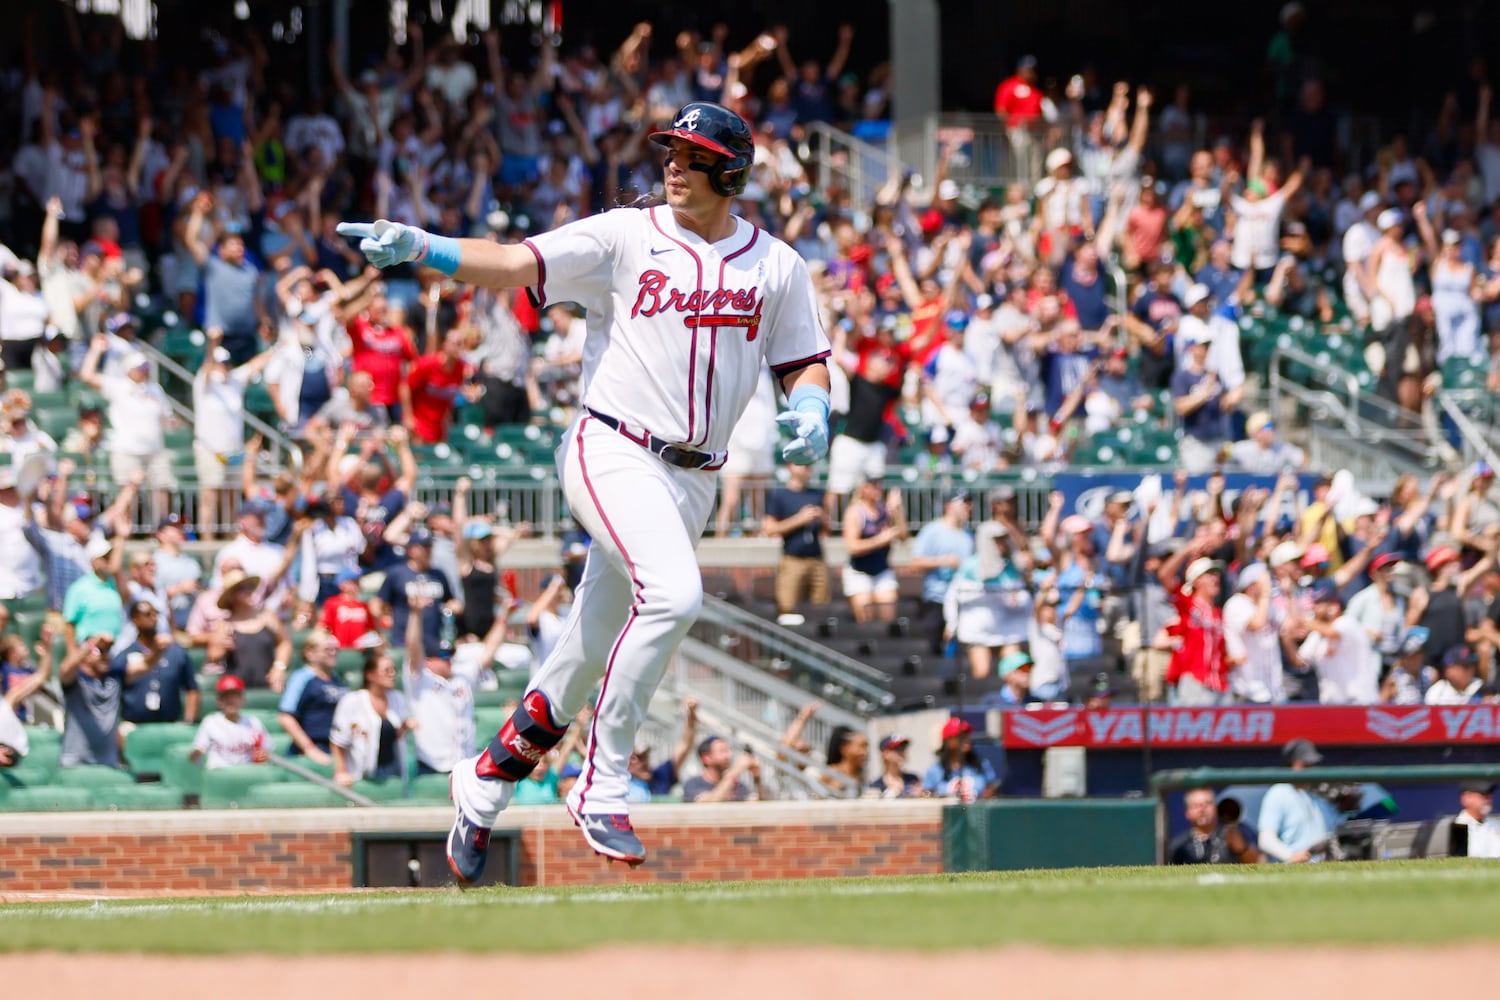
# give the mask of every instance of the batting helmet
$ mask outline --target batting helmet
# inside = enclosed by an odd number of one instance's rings
[[[732,197],[742,193],[747,185],[754,154],[754,144],[750,127],[740,115],[721,105],[708,102],[693,102],[681,107],[669,128],[651,133],[650,138],[659,145],[667,146],[673,138],[685,140],[720,154],[723,158],[709,165],[694,164],[691,168],[708,173],[711,188],[721,196]]]

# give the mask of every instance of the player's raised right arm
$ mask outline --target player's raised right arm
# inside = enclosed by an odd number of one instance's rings
[[[382,219],[371,223],[340,223],[336,230],[342,235],[359,239],[359,249],[373,265],[384,268],[407,262],[413,262],[436,269],[467,283],[492,288],[534,287],[540,279],[537,257],[528,247],[520,244],[502,244],[480,239],[456,239],[426,232],[420,228]]]

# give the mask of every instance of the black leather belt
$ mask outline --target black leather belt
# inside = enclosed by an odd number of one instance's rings
[[[722,464],[722,455],[698,451],[660,439],[647,432],[641,438],[622,428],[622,422],[614,417],[587,407],[586,412],[601,423],[656,455],[669,465],[687,470],[701,470]]]

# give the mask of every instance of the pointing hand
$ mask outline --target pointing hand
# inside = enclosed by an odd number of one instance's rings
[[[793,464],[806,465],[811,464],[826,455],[829,446],[828,429],[824,420],[817,414],[805,411],[790,410],[781,412],[776,418],[777,424],[791,431],[796,436],[782,448],[782,459]]]
[[[425,254],[427,247],[426,233],[419,228],[382,219],[371,223],[339,223],[336,230],[341,235],[360,239],[359,249],[374,266],[385,268],[407,262],[421,259]]]

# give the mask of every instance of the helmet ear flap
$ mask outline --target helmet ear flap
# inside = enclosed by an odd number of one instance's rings
[[[712,190],[724,197],[734,197],[743,193],[748,184],[751,161],[746,157],[741,156],[722,160],[715,164],[709,173]]]

